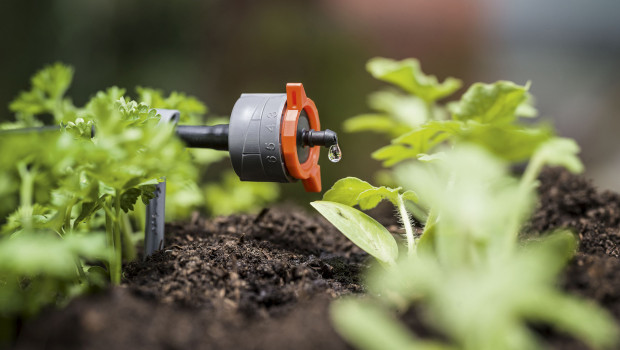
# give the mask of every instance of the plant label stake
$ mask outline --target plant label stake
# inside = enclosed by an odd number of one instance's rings
[[[321,131],[317,108],[312,100],[308,98],[301,83],[288,83],[285,94],[242,94],[233,107],[229,124],[208,126],[177,125],[176,134],[188,147],[221,150],[229,152],[233,169],[242,181],[271,182],[294,182],[300,179],[307,192],[321,192],[320,166],[318,164],[320,146],[329,147],[328,159],[333,162],[338,162],[342,157],[336,133],[328,129]],[[165,180],[157,185],[155,196],[147,205],[145,237],[145,257],[162,248],[164,243]],[[179,112],[175,110],[158,109],[162,122],[176,123],[179,118]]]

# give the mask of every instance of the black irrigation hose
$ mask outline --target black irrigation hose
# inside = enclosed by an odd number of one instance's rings
[[[199,126],[181,125],[177,126],[176,131],[177,136],[189,147],[194,148],[206,148],[218,150],[228,150],[228,133],[229,127],[226,123],[221,125],[205,126]],[[18,135],[56,131],[60,130],[61,126],[55,125],[48,126],[34,127],[14,129],[0,130],[0,135]],[[91,137],[95,137],[95,129],[93,124],[91,131]]]
[[[190,148],[206,148],[218,150],[228,150],[228,144],[229,124],[219,124],[221,125],[205,126],[181,125],[177,126],[176,131],[177,136]]]

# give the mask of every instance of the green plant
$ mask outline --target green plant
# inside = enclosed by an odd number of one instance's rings
[[[532,209],[535,188],[529,177],[516,179],[508,175],[506,164],[477,148],[463,145],[445,155],[444,161],[431,164],[407,164],[395,170],[399,181],[417,193],[425,204],[433,207],[438,218],[418,242],[416,254],[372,270],[366,281],[373,296],[364,300],[349,299],[333,304],[332,313],[336,328],[347,339],[362,349],[391,348],[386,344],[375,346],[365,341],[387,328],[401,335],[393,344],[408,344],[403,348],[440,349],[534,349],[540,346],[527,322],[543,322],[570,333],[596,348],[610,346],[616,341],[616,328],[611,318],[604,312],[581,300],[558,291],[555,286],[557,276],[575,249],[575,239],[570,232],[557,232],[540,241],[529,241],[520,246],[516,234]],[[421,304],[427,322],[447,338],[442,341],[422,341],[402,331],[403,327],[395,322],[393,311],[405,309],[413,303]],[[350,215],[348,236],[358,236],[358,240],[370,240],[378,233],[366,234],[357,217]],[[564,152],[561,147],[555,147],[556,154],[549,158],[565,165],[575,162],[574,149]],[[544,158],[548,151],[543,149],[534,156]],[[371,245],[381,246],[383,241],[374,239]]]
[[[411,117],[419,124],[392,123],[380,130],[394,136],[406,127],[411,129],[372,155],[390,165],[409,159],[418,160],[411,164],[401,164],[395,169],[396,181],[409,191],[374,186],[355,178],[340,179],[324,196],[324,201],[312,202],[313,206],[355,243],[379,261],[381,268],[374,268],[366,279],[372,295],[365,299],[344,299],[333,304],[332,316],[336,329],[353,344],[363,349],[534,349],[540,346],[526,322],[543,322],[570,333],[596,348],[611,346],[617,341],[617,329],[611,318],[605,312],[555,289],[556,276],[574,252],[575,240],[570,232],[558,232],[539,242],[519,243],[518,234],[522,224],[528,219],[535,202],[536,179],[545,164],[563,166],[574,172],[582,172],[583,166],[576,155],[580,149],[574,141],[554,136],[549,127],[534,128],[516,124],[517,116],[534,116],[527,89],[508,82],[490,84],[474,84],[459,101],[442,108],[434,102],[459,88],[453,79],[440,85],[435,78],[423,75],[416,61],[406,60],[401,62],[379,59],[369,62],[368,69],[376,76],[420,96],[383,95],[383,101],[421,101],[424,108]],[[399,258],[396,240],[384,227],[352,206],[370,210],[383,199],[388,199],[397,207],[399,219],[405,227],[408,256]],[[394,311],[402,311],[413,303],[421,304],[426,322],[444,336],[443,340],[420,340],[394,319]],[[389,115],[356,117],[346,125],[352,129],[394,119]],[[507,170],[510,162],[530,160],[522,178],[511,177]],[[408,208],[425,224],[420,237],[414,236]],[[394,112],[387,102],[381,110],[389,114]],[[446,120],[449,111],[452,120]]]
[[[575,154],[580,150],[573,140],[555,138],[542,145],[534,155],[522,178],[518,181],[507,176],[503,176],[503,171],[499,165],[483,174],[478,167],[481,158],[464,153],[461,157],[449,157],[444,153],[441,160],[428,163],[422,163],[408,173],[418,178],[423,170],[441,180],[427,183],[413,190],[401,192],[402,188],[375,187],[359,179],[350,177],[339,180],[325,194],[322,201],[317,201],[310,203],[314,207],[352,241],[385,264],[390,265],[397,260],[398,251],[391,248],[396,242],[389,232],[379,223],[353,207],[357,205],[363,210],[371,209],[377,206],[381,200],[386,199],[393,203],[397,209],[399,221],[404,225],[408,256],[416,255],[417,249],[434,250],[437,239],[436,228],[441,216],[436,207],[444,202],[455,203],[454,209],[448,217],[462,216],[461,221],[469,223],[471,227],[459,227],[477,236],[484,235],[492,236],[496,231],[507,230],[513,233],[509,235],[496,235],[503,238],[502,247],[510,247],[516,243],[520,226],[529,213],[526,209],[533,206],[534,190],[537,183],[536,179],[544,165],[555,165],[564,166],[574,172],[582,172],[583,166]],[[420,237],[413,237],[414,230],[405,201],[416,203],[418,208],[426,211],[427,221]],[[455,176],[459,173],[471,172],[470,177],[479,177],[481,181],[474,186],[472,182],[460,184]],[[495,182],[515,184],[503,193],[484,191]],[[499,211],[495,215],[493,210],[517,201],[526,203],[522,206],[513,205],[511,211]],[[454,167],[453,174],[440,171],[446,163],[452,163]],[[444,193],[446,187],[454,190],[443,198],[438,198],[437,194]],[[407,179],[399,170],[401,183],[406,183]],[[374,224],[358,225],[362,220],[366,221],[371,220]],[[493,225],[484,223],[491,218],[495,220]],[[444,213],[443,221],[447,220]],[[453,241],[461,238],[457,236]]]
[[[405,228],[407,243],[407,250],[409,255],[415,254],[415,243],[412,224],[404,201],[418,202],[417,195],[411,191],[400,192],[402,188],[375,187],[364,181],[353,177],[349,177],[340,180],[329,190],[325,194],[322,201],[316,201],[310,204],[324,216],[352,241],[385,265],[394,265],[398,257],[398,250],[396,242],[389,232],[380,224],[362,212],[354,209],[353,206],[358,205],[363,210],[372,209],[385,199],[389,200],[397,209],[399,217]]]
[[[37,313],[41,308],[51,304],[63,305],[70,297],[106,285],[106,275],[100,266],[92,263],[94,261],[108,262],[112,253],[106,246],[105,237],[102,233],[84,235],[80,234],[66,235],[62,238],[50,231],[24,231],[17,235],[0,238],[0,343],[12,337],[14,317],[27,318]]]
[[[272,202],[278,198],[279,192],[277,185],[271,183],[263,184],[241,181],[236,174],[231,169],[224,173],[221,182],[206,184],[203,188],[205,201],[210,210],[213,215],[229,215],[234,213],[251,211],[256,208],[262,207],[266,204]]]
[[[492,84],[475,83],[465,92],[459,101],[443,105],[436,103],[439,99],[447,97],[460,88],[460,82],[452,77],[440,84],[434,76],[427,76],[421,71],[418,61],[413,59],[398,61],[380,58],[369,61],[367,68],[372,75],[378,79],[394,84],[409,94],[407,95],[391,90],[374,93],[370,97],[369,102],[372,108],[377,109],[380,113],[362,115],[348,119],[344,126],[346,131],[376,131],[385,133],[394,138],[388,146],[383,147],[372,154],[373,158],[382,161],[385,166],[391,166],[409,158],[419,158],[424,160],[429,152],[435,151],[443,144],[453,145],[460,142],[468,142],[477,144],[499,157],[512,162],[527,160],[540,145],[554,136],[552,129],[546,125],[533,126],[520,123],[520,118],[533,118],[537,113],[531,103],[532,99],[528,92],[529,84],[521,86],[503,80]]]
[[[182,122],[200,124],[208,108],[194,97],[175,92],[166,97],[158,90],[137,87],[138,101],[131,100],[124,89],[113,87],[98,92],[82,107],[75,106],[65,94],[72,83],[73,68],[57,63],[46,67],[33,76],[31,90],[19,94],[9,107],[15,114],[15,121],[0,124],[0,148],[7,151],[0,158],[0,224],[0,319],[4,332],[17,317],[29,317],[42,307],[51,304],[60,305],[74,295],[106,285],[108,280],[117,285],[121,280],[122,259],[130,260],[135,257],[135,245],[144,235],[144,205],[153,197],[154,185],[166,176],[169,180],[167,204],[168,214],[183,216],[204,201],[196,181],[198,168],[203,169],[222,158],[222,154],[205,150],[187,150],[175,136],[173,125],[159,125],[160,117],[153,108],[172,108],[180,110]],[[263,193],[252,187],[247,195],[259,199],[253,205],[274,199],[278,189]],[[41,132],[15,129],[45,126],[53,123]],[[240,209],[233,202],[228,208]],[[240,201],[238,196],[228,201]],[[235,186],[228,181],[225,186]]]

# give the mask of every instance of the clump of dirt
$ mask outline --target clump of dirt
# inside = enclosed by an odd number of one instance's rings
[[[327,307],[333,298],[347,294],[364,292],[359,275],[366,267],[367,256],[322,218],[289,207],[263,210],[259,215],[238,215],[208,220],[197,218],[187,223],[167,225],[167,247],[143,262],[125,265],[123,285],[98,295],[78,298],[63,310],[51,310],[26,325],[17,344],[17,349],[250,349],[351,349],[331,328]],[[609,192],[599,192],[584,178],[559,169],[548,169],[541,175],[540,202],[525,232],[530,235],[561,228],[571,228],[581,239],[578,253],[568,266],[561,280],[563,287],[570,292],[596,301],[620,320],[620,196]],[[541,327],[536,329],[554,349],[587,349],[584,345],[568,336]],[[437,337],[437,333],[425,326],[418,309],[411,309],[402,319],[421,336]],[[394,233],[400,233],[390,214],[381,220]]]

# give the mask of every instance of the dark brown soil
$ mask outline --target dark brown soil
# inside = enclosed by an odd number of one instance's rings
[[[576,176],[560,169],[548,169],[543,173],[540,190],[540,204],[531,221],[528,232],[543,232],[559,228],[570,228],[577,234],[580,240],[578,252],[567,268],[562,280],[564,288],[572,293],[593,300],[611,312],[620,321],[620,195],[608,191],[598,192],[591,182],[580,176]],[[556,349],[587,349],[586,345],[580,344],[572,339],[550,332],[545,334],[551,334],[550,341]]]
[[[364,292],[359,279],[360,272],[365,266],[367,255],[321,218],[293,209],[262,210],[259,215],[243,215],[218,218],[208,221],[197,219],[190,223],[167,225],[167,247],[143,262],[134,262],[124,267],[124,284],[103,294],[77,299],[62,311],[50,311],[29,324],[23,331],[17,345],[18,349],[286,349],[291,347],[313,349],[347,349],[346,345],[331,328],[327,314],[328,301],[343,294]]]
[[[262,211],[259,215],[240,215],[210,220],[194,219],[191,223],[169,225],[166,250],[157,253],[144,262],[134,262],[124,267],[124,284],[102,294],[75,299],[66,309],[48,311],[25,326],[15,348],[23,349],[349,349],[331,327],[327,312],[330,299],[344,294],[364,292],[358,276],[365,267],[366,255],[353,245],[322,218],[289,207]],[[566,270],[562,285],[571,292],[595,300],[609,310],[620,320],[620,196],[610,193],[598,193],[587,180],[553,168],[543,173],[541,188],[541,203],[526,231],[530,234],[565,227],[573,228],[581,239],[580,250]],[[586,349],[583,345],[566,336],[541,328],[540,332],[555,349]],[[406,323],[423,333],[427,332],[414,311],[403,316]]]

